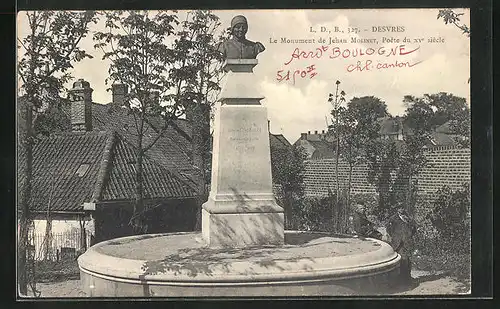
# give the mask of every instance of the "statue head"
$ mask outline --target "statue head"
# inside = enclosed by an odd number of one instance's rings
[[[244,39],[248,29],[248,23],[246,18],[242,15],[237,15],[232,19],[231,24],[231,34],[237,39]]]

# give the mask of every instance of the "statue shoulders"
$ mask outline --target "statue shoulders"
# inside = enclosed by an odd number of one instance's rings
[[[255,42],[255,46],[257,50],[257,53],[259,53],[265,50],[265,48],[263,44],[259,42]]]
[[[258,49],[259,50],[264,51],[262,50],[266,50],[265,49],[264,45],[260,42],[256,42],[245,39],[245,45],[251,45]]]
[[[257,54],[260,53],[265,50],[265,49],[264,45],[260,42],[256,42],[245,39],[246,40],[242,43],[247,46],[252,46]]]
[[[265,50],[263,44],[259,42],[254,42],[247,39],[239,40],[232,38],[226,40],[219,43],[216,49],[223,54],[226,58],[237,59],[241,58],[246,59],[255,59],[257,54]]]
[[[226,41],[222,41],[216,44],[216,49],[221,52],[224,52],[226,47],[227,41],[226,39]]]

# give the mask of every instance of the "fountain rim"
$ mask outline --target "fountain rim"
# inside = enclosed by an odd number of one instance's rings
[[[85,253],[78,258],[78,262],[80,271],[89,275],[106,280],[134,284],[168,285],[187,286],[206,286],[257,285],[307,283],[358,278],[386,273],[398,267],[401,257],[385,242],[371,238],[364,238],[380,244],[379,249],[365,253],[332,257],[328,256],[316,258],[314,264],[309,263],[310,268],[293,268],[306,262],[312,258],[297,259],[291,262],[274,258],[273,262],[289,268],[288,271],[277,269],[262,268],[260,273],[246,274],[240,271],[257,268],[256,264],[246,261],[237,261],[227,264],[240,272],[226,273],[221,271],[208,274],[201,274],[194,276],[169,272],[151,275],[140,271],[147,260],[127,259],[104,254],[96,251],[97,248],[108,245],[113,241],[139,238],[145,235],[137,235],[114,239],[102,242],[92,247]],[[340,235],[322,232],[286,231],[285,234],[318,234],[328,236]],[[158,237],[194,234],[199,234],[199,232],[182,232],[178,233],[150,234]]]

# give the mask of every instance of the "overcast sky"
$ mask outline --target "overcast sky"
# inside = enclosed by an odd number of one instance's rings
[[[221,19],[224,28],[229,26],[232,16],[239,14],[245,15],[249,23],[247,38],[265,44],[266,50],[258,56],[259,63],[254,71],[260,81],[260,90],[265,98],[262,102],[268,109],[272,133],[282,133],[293,144],[303,132],[326,129],[325,117],[331,108],[327,100],[329,92],[335,92],[335,80],[341,81],[340,89],[345,91],[347,101],[354,97],[373,95],[385,101],[392,116],[403,114],[405,108],[402,101],[404,95],[421,96],[426,93],[449,92],[469,100],[470,87],[467,81],[470,75],[469,53],[470,41],[459,29],[452,25],[445,25],[442,19],[437,19],[438,9],[417,9],[351,10],[258,10],[214,11]],[[93,49],[92,34],[82,41],[82,47],[94,55],[94,59],[86,59],[74,65],[73,77],[86,79],[94,90],[93,101],[104,104],[111,101],[111,93],[106,91],[105,81],[109,64],[101,60],[102,54]],[[277,79],[277,72],[283,69],[283,77],[289,69],[292,75],[295,70],[303,70],[314,64],[316,76],[297,77],[295,82]],[[295,59],[287,65],[295,48],[308,52],[323,46],[328,46],[320,59]],[[376,51],[372,56],[329,58],[335,46],[348,54],[359,48],[366,53],[369,47]],[[347,72],[355,66],[358,61],[372,60],[370,70]],[[418,49],[412,53],[404,55],[386,55],[389,50],[402,44],[405,45],[403,52]],[[281,38],[294,39],[315,39],[316,43],[292,44],[280,43]],[[373,27],[398,27],[405,32],[373,32]],[[329,37],[346,38],[349,43],[328,45]],[[377,68],[385,63],[394,65],[395,61],[409,65],[399,68]],[[460,21],[469,26],[469,12],[465,9],[455,9],[464,14]],[[376,43],[351,43],[351,37],[358,39],[377,39]],[[427,43],[430,37],[444,37],[444,43]],[[382,43],[382,37],[401,39],[399,43]],[[356,27],[361,31],[356,34],[348,33],[348,27]],[[18,32],[21,36],[25,29],[20,19]],[[333,31],[329,34],[319,32],[322,26]],[[317,42],[320,37],[325,37],[328,41],[323,44]],[[381,47],[387,52],[383,55],[376,55]],[[425,39],[420,43],[414,42],[415,37]],[[333,33],[335,25],[343,32]],[[410,43],[401,42],[405,37],[411,39]],[[277,39],[278,43],[270,43],[270,38]],[[102,23],[90,30],[96,31]],[[311,26],[317,33],[310,33]]]

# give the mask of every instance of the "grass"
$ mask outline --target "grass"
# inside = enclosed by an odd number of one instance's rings
[[[76,259],[68,259],[70,260],[54,261],[35,261],[35,274],[37,282],[58,282],[70,280],[76,280],[80,277],[78,265]]]

